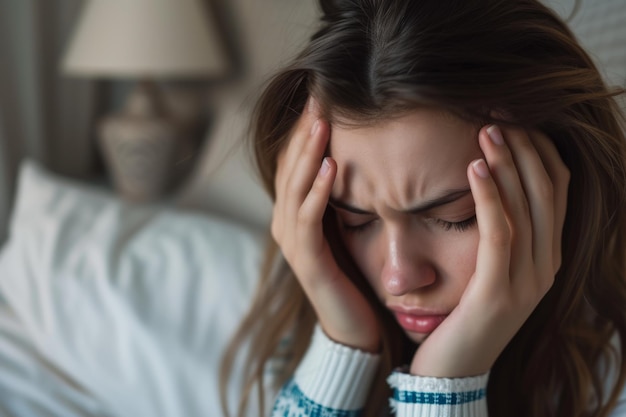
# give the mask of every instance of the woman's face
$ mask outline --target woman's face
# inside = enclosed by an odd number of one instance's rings
[[[402,117],[366,127],[331,127],[330,154],[337,162],[338,169],[330,204],[336,209],[341,236],[347,249],[383,304],[392,312],[409,337],[418,343],[424,340],[458,304],[468,282],[474,272],[478,242],[478,231],[475,219],[475,208],[466,173],[468,163],[483,156],[477,142],[477,127],[440,110],[422,108]]]

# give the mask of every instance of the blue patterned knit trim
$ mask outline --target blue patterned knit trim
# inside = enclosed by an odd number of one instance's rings
[[[481,390],[455,393],[434,393],[424,392],[404,391],[394,390],[393,396],[395,400],[402,403],[423,404],[450,405],[458,405],[476,401],[486,397],[485,389],[479,389]]]
[[[307,398],[294,381],[290,380],[281,390],[273,409],[272,417],[289,417],[296,416],[319,417],[359,417],[361,414],[360,410],[354,410],[350,411],[334,409],[323,406]]]

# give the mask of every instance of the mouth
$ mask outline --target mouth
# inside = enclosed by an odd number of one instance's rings
[[[409,332],[423,334],[428,334],[432,332],[444,321],[448,314],[435,313],[423,310],[410,310],[399,307],[390,307],[391,310],[400,326],[405,330]]]

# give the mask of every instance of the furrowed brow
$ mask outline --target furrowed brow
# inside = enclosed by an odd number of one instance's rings
[[[462,198],[471,193],[470,187],[465,189],[446,191],[446,193],[440,196],[426,201],[422,203],[415,207],[406,210],[406,212],[416,214],[426,212],[433,209],[453,202]]]
[[[407,213],[419,214],[453,202],[462,198],[471,193],[471,188],[464,188],[466,189],[452,190],[448,190],[442,195],[426,201],[416,206],[403,211]],[[335,199],[331,197],[329,203],[334,209],[341,209],[355,214],[364,215],[374,215],[375,213],[353,206],[345,202]]]
[[[334,199],[331,197],[329,201],[329,203],[333,208],[337,209],[341,209],[355,214],[366,215],[371,215],[375,214],[375,213],[352,206],[342,201]]]

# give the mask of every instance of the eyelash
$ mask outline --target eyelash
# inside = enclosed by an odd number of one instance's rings
[[[374,220],[361,224],[357,225],[348,225],[344,223],[342,225],[343,229],[348,233],[356,234],[364,232],[371,225]]]
[[[459,232],[465,232],[476,224],[477,219],[475,215],[467,219],[457,222],[450,222],[436,218],[435,222],[442,227],[445,231],[449,231],[452,228]]]
[[[440,219],[435,219],[435,223],[440,226],[446,231],[448,231],[453,228],[458,232],[465,232],[476,224],[476,215],[474,215],[467,219],[457,222],[451,222]],[[345,231],[349,233],[355,233],[353,234],[361,233],[367,230],[374,220],[358,225],[350,225],[344,224],[342,225]]]

